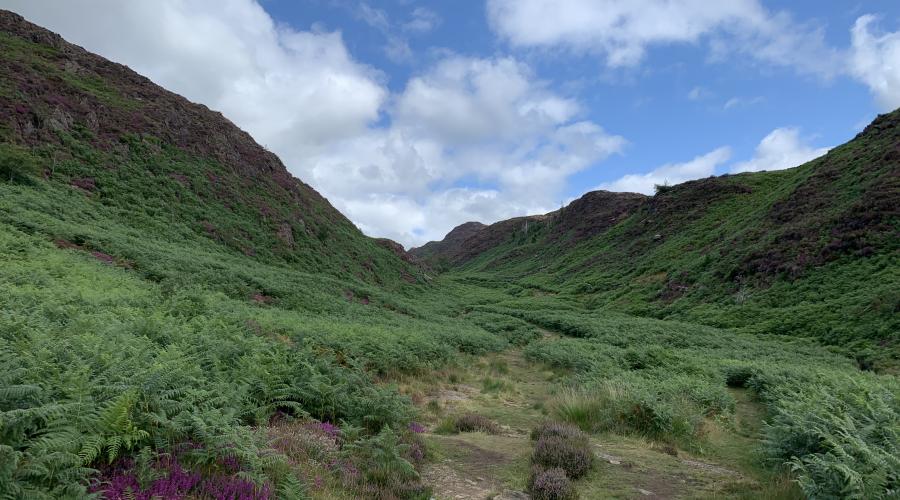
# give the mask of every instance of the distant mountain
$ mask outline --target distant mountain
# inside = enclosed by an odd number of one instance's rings
[[[434,266],[460,273],[475,273],[552,292],[572,294],[589,307],[608,307],[644,315],[681,318],[762,332],[810,335],[845,347],[867,345],[872,357],[897,356],[900,321],[900,163],[900,110],[881,116],[850,142],[807,164],[788,170],[713,177],[662,188],[653,197],[623,193],[590,192],[558,211],[540,216],[522,217],[482,227],[469,223],[454,230],[445,238],[409,252]]]
[[[220,114],[162,88],[128,68],[88,52],[10,12],[0,11],[0,172],[11,181],[38,188],[24,193],[14,210],[0,211],[0,218],[70,247],[80,247],[107,255],[147,273],[167,272],[154,262],[179,256],[147,253],[140,240],[180,241],[187,238],[213,242],[223,251],[239,253],[264,261],[285,263],[297,269],[385,284],[419,280],[420,270],[399,257],[391,249],[365,236],[313,188],[292,176],[278,158]],[[84,219],[76,215],[82,210],[89,212]]]
[[[494,223],[488,226],[477,222],[468,222],[456,227],[440,242],[429,242],[421,247],[410,249],[409,254],[434,267],[440,269],[461,265],[502,244],[519,234],[528,237],[529,227],[541,228],[545,222],[550,222],[551,232],[542,236],[553,242],[563,238],[579,242],[601,232],[620,221],[636,209],[646,196],[633,193],[614,193],[602,191],[595,191],[586,194],[570,204],[565,212],[561,210],[542,215],[519,217]],[[536,238],[538,233],[531,231],[532,237]]]

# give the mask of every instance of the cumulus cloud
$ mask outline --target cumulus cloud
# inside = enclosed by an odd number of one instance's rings
[[[674,185],[690,180],[706,177],[713,175],[718,167],[726,163],[731,158],[731,149],[727,147],[721,147],[708,153],[683,163],[666,164],[646,174],[632,174],[626,175],[612,182],[602,184],[596,189],[624,192],[634,192],[646,194],[653,194],[657,185]]]
[[[576,119],[581,107],[576,101],[555,94],[534,77],[529,67],[510,58],[483,59],[449,56],[409,81],[404,91],[397,95],[390,113],[392,125],[337,144],[311,162],[316,166],[310,178],[336,201],[337,205],[364,228],[386,227],[382,234],[404,242],[420,242],[440,238],[455,225],[468,220],[491,222],[510,216],[551,211],[569,176],[623,149],[626,141],[592,122]],[[397,214],[416,206],[423,219],[415,223],[382,217],[388,204],[398,206]],[[471,187],[459,188],[460,181]]]
[[[124,63],[167,88],[222,112],[262,143],[288,160],[314,154],[322,145],[354,136],[366,130],[369,123],[377,120],[388,94],[380,83],[378,72],[354,61],[347,51],[339,32],[298,31],[277,25],[259,5],[249,0],[174,0],[138,1],[98,0],[81,4],[60,0],[35,3],[27,0],[6,0],[4,5],[37,23],[59,32],[69,40],[115,61]],[[292,163],[296,173],[302,173],[302,164]]]
[[[763,138],[755,150],[753,158],[733,165],[731,169],[731,173],[760,171],[767,170],[779,170],[798,166],[827,153],[830,148],[814,148],[802,140],[798,128],[777,128]]]
[[[390,237],[410,246],[441,237],[455,225],[473,219],[489,222],[528,212],[544,212],[553,208],[568,176],[624,148],[625,139],[605,132],[598,124],[580,119],[580,103],[550,90],[526,65],[512,58],[467,58],[448,54],[411,78],[402,92],[391,96],[381,73],[352,59],[339,32],[314,29],[303,31],[276,24],[255,0],[151,0],[139,1],[97,0],[89,2],[5,0],[3,5],[95,52],[128,65],[167,88],[220,111],[281,157],[290,171],[319,190],[367,234]],[[399,29],[385,12],[361,2],[360,19],[389,35]],[[426,9],[415,9],[404,30],[421,33],[436,26],[441,19]],[[406,49],[399,45],[396,56],[402,58]]]
[[[840,54],[825,44],[821,26],[798,24],[785,12],[771,13],[756,0],[737,0],[718,2],[702,0],[493,0],[488,0],[487,11],[491,25],[498,34],[517,47],[559,47],[582,52],[601,53],[610,67],[634,66],[643,59],[648,48],[655,45],[676,43],[691,44],[708,41],[713,58],[721,58],[727,54],[737,52],[767,63],[795,68],[799,71],[826,77],[834,76],[839,69]]]
[[[896,32],[881,34],[873,32],[872,24],[877,20],[874,16],[866,15],[857,19],[855,24],[851,31],[851,39],[850,70],[853,75],[868,86],[881,107],[886,110],[892,110],[900,106],[900,31]]]
[[[602,184],[596,188],[610,191],[635,192],[653,195],[656,185],[674,185],[687,181],[716,175],[718,169],[726,165],[732,156],[731,147],[721,147],[683,163],[666,164],[645,174],[628,174],[614,181]],[[777,128],[764,137],[757,146],[751,159],[733,164],[729,169],[731,173],[779,170],[798,166],[827,153],[830,148],[815,148],[802,139],[798,128]]]
[[[451,57],[442,61],[428,73],[410,80],[397,105],[397,119],[405,127],[419,129],[424,135],[439,136],[457,143],[477,142],[486,140],[523,138],[535,133],[544,132],[556,124],[566,122],[579,111],[577,103],[570,99],[562,98],[544,90],[540,83],[534,84],[530,68],[510,58],[490,59]]]

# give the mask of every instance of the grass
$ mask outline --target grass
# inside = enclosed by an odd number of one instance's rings
[[[897,188],[893,165],[879,158],[899,141],[896,112],[881,118],[892,125],[864,134],[821,159],[791,170],[705,179],[667,188],[609,229],[586,239],[560,229],[585,217],[571,206],[529,226],[528,239],[516,230],[498,239],[500,243],[449,271],[458,280],[508,290],[520,299],[555,298],[569,306],[615,311],[639,316],[670,319],[764,335],[803,336],[813,338],[857,360],[860,367],[892,373],[900,364],[896,288],[900,280],[896,214],[890,201]]]
[[[767,209],[780,207],[812,226],[834,227],[858,211],[855,182],[874,195],[885,166],[870,159],[890,138],[876,137],[841,148],[826,162],[790,171],[708,181],[731,196],[697,204],[691,186],[672,186],[654,202],[674,219],[652,222],[672,228],[658,240],[642,235],[643,211],[596,238],[547,242],[553,227],[539,223],[466,264],[434,279],[362,233],[307,187],[282,184],[276,176],[246,174],[201,147],[178,145],[130,124],[138,107],[114,82],[64,71],[60,51],[2,34],[0,110],[12,122],[33,114],[44,119],[85,99],[122,130],[97,129],[77,119],[32,141],[3,125],[0,155],[0,496],[38,498],[78,497],[112,487],[174,488],[185,494],[210,494],[205,488],[248,488],[256,497],[415,498],[430,494],[420,475],[429,461],[423,442],[435,445],[434,455],[475,461],[458,467],[464,472],[496,459],[490,470],[504,486],[522,490],[531,471],[529,431],[549,418],[572,423],[588,434],[587,444],[599,458],[597,467],[571,478],[582,497],[630,496],[639,488],[662,494],[728,495],[744,490],[774,497],[811,496],[882,497],[898,489],[900,387],[894,374],[898,268],[895,254],[881,251],[897,242],[877,231],[834,242],[804,234],[796,245],[778,239],[797,227],[767,223]],[[835,194],[821,217],[797,207],[793,192],[846,162],[821,192]],[[860,241],[875,251],[865,256],[846,253],[799,268],[797,249],[853,251]],[[418,423],[460,434],[421,438]],[[770,265],[789,265],[772,275]]]

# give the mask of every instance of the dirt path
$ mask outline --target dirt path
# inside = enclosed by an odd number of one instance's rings
[[[546,409],[565,374],[555,373],[528,362],[517,349],[473,359],[457,368],[444,370],[429,380],[418,378],[405,381],[402,386],[418,403],[426,417],[426,439],[434,454],[432,461],[423,470],[423,479],[434,488],[435,499],[486,499],[511,500],[528,498],[524,491],[532,444],[529,438],[530,429],[549,416]],[[594,472],[577,482],[583,499],[604,498],[729,498],[731,492],[756,489],[755,481],[748,475],[738,471],[730,460],[719,464],[708,457],[674,456],[667,454],[661,447],[641,438],[612,435],[591,437],[600,463]],[[465,413],[476,413],[492,419],[501,429],[497,435],[474,432],[452,434],[440,433],[443,421]],[[758,417],[751,411],[741,410],[741,418],[750,419]],[[739,437],[736,448],[752,441],[749,437]],[[745,431],[752,432],[752,426],[747,423]]]

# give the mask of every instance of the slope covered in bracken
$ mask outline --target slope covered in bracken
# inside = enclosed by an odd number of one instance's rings
[[[427,267],[390,240],[367,238],[310,187],[291,177],[279,160],[219,114],[166,91],[126,68],[80,49],[14,14],[0,11],[0,498],[322,498],[422,499],[456,497],[522,498],[528,490],[536,497],[628,498],[653,494],[677,498],[892,498],[900,488],[900,386],[895,375],[897,344],[897,115],[881,117],[855,140],[796,170],[705,179],[665,189],[655,196],[594,192],[551,214],[459,227],[444,240],[413,252]]]
[[[184,498],[303,498],[316,477],[328,477],[327,487],[345,497],[427,492],[410,463],[422,460],[422,445],[408,428],[415,415],[407,398],[378,378],[436,368],[462,355],[505,347],[504,339],[410,301],[409,296],[426,287],[422,273],[393,241],[369,239],[311,188],[290,175],[280,161],[221,115],[167,91],[125,67],[89,53],[10,12],[0,11],[0,498]]]
[[[163,271],[154,268],[154,261],[180,258],[170,250],[154,248],[143,254],[135,243],[110,227],[93,230],[98,222],[146,231],[145,240],[195,240],[212,251],[239,253],[264,261],[287,263],[294,268],[375,283],[396,284],[402,277],[414,282],[416,269],[395,257],[394,253],[366,237],[312,188],[290,175],[280,160],[220,114],[167,91],[125,67],[88,52],[14,14],[0,13],[0,175],[21,185],[40,189],[44,203],[30,202],[28,193],[6,194],[0,220],[59,241],[107,254],[150,275]],[[202,263],[185,261],[185,268],[200,267]]]
[[[556,212],[538,217],[505,221],[482,228],[465,238],[410,250],[430,262],[444,262],[453,272],[482,279],[511,281],[547,293],[564,293],[591,309],[612,309],[646,316],[681,319],[763,333],[810,336],[854,354],[863,366],[897,366],[900,295],[900,167],[900,115],[900,111],[880,116],[853,140],[804,165],[783,171],[750,173],[702,179],[660,189],[654,196],[592,192]],[[441,249],[425,255],[428,248]]]

